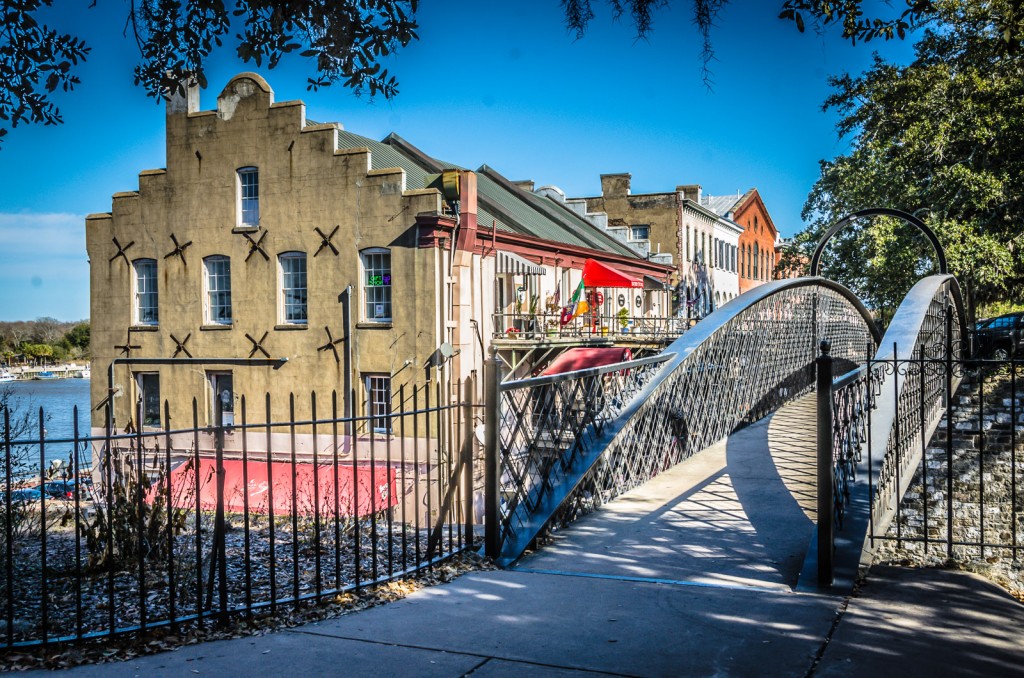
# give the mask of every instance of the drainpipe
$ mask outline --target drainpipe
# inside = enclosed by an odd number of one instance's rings
[[[352,286],[348,285],[342,293],[340,299],[343,305],[343,331],[345,339],[344,366],[344,380],[343,409],[346,418],[351,420],[353,416],[352,389],[352,357],[353,349],[351,317],[351,306]]]

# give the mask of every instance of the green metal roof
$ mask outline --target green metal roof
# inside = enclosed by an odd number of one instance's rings
[[[516,187],[493,169],[485,165],[478,170],[478,223],[484,227],[494,227],[502,231],[522,234],[624,256],[641,258],[637,252],[565,207],[551,200]],[[338,130],[338,149],[365,147],[371,152],[371,169],[400,168],[406,172],[406,188],[411,189],[425,188],[429,176],[445,169],[466,169],[455,165],[429,157],[396,135],[391,135],[381,143],[350,132]]]

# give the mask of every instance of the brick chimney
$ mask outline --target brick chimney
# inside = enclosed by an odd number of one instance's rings
[[[476,238],[478,209],[477,202],[477,175],[471,171],[463,171],[459,176],[460,199],[460,222],[458,231],[456,247],[461,250],[471,249]]]

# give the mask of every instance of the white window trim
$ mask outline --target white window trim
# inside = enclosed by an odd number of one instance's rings
[[[261,210],[259,187],[259,168],[255,166],[246,166],[236,169],[236,228],[244,230],[255,230],[259,228],[262,215]],[[247,222],[244,217],[243,202],[243,175],[254,174],[256,178],[256,223]]]
[[[204,324],[211,325],[225,326],[225,327],[233,325],[234,318],[233,311],[233,299],[231,298],[232,286],[230,261],[230,257],[223,255],[211,255],[203,259],[203,290]],[[228,307],[230,315],[230,319],[226,321],[214,318],[213,311],[213,305],[211,297],[210,280],[210,263],[218,262],[226,260],[228,267],[228,288],[229,302]]]
[[[650,224],[638,224],[629,226],[629,240],[632,242],[650,242]],[[635,236],[635,229],[640,228],[646,229],[648,236],[640,238]]]
[[[157,260],[148,258],[142,258],[132,261],[132,324],[136,326],[157,327],[159,324],[159,281]],[[140,312],[142,308],[139,286],[139,270],[138,268],[140,264],[151,264],[153,273],[152,279],[156,287],[156,320],[143,320]]]
[[[388,275],[391,276],[393,269],[391,257],[392,251],[388,248],[375,247],[364,249],[359,252],[360,271],[362,283],[360,292],[362,301],[360,317],[362,322],[370,323],[389,324],[393,322],[394,307],[393,302],[393,284],[387,285],[387,305],[391,308],[386,311],[384,316],[378,317],[374,314],[372,318],[368,311],[369,301],[367,291],[370,286],[367,281],[368,273],[366,263],[368,255],[386,254],[388,258]]]
[[[390,422],[389,418],[392,412],[390,400],[392,396],[391,387],[392,380],[389,374],[379,374],[369,373],[364,375],[364,387],[366,395],[366,404],[367,428],[377,433],[390,434],[391,430],[389,426]],[[388,402],[386,403],[387,409],[387,414],[378,416],[375,406],[373,383],[374,379],[385,380],[387,384],[387,388]],[[379,417],[385,420],[385,426],[379,427],[375,425],[375,420]]]
[[[279,308],[278,312],[280,324],[299,327],[308,326],[309,320],[309,282],[308,259],[305,252],[297,251],[291,251],[278,254],[278,286]],[[305,289],[304,316],[302,320],[287,319],[287,308],[284,282],[285,272],[284,261],[288,259],[297,259],[301,257],[304,263]]]

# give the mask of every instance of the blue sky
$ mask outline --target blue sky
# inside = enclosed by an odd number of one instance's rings
[[[420,39],[386,64],[400,82],[400,93],[394,101],[358,99],[339,86],[313,94],[305,89],[313,65],[298,56],[271,71],[240,62],[229,48],[215,54],[208,70],[209,88],[201,94],[201,108],[212,109],[220,89],[239,71],[256,70],[269,80],[278,101],[303,99],[310,119],[340,122],[348,130],[379,140],[393,130],[431,155],[471,168],[488,164],[509,178],[557,185],[570,196],[599,195],[601,173],[631,172],[633,193],[670,191],[679,184],[701,183],[706,194],[722,195],[757,187],[782,235],[791,236],[803,228],[799,212],[818,174],[818,162],[845,152],[848,141],[835,138],[836,114],[821,111],[829,74],[863,71],[876,48],[889,59],[907,60],[911,45],[895,42],[852,47],[832,35],[799,34],[792,24],[776,19],[781,2],[735,3],[724,8],[714,31],[713,88],[709,91],[701,79],[700,44],[685,0],[657,15],[655,29],[647,41],[637,41],[629,19],[614,22],[604,2],[593,2],[598,15],[586,37],[578,41],[566,32],[558,0],[497,3],[452,0],[420,3]],[[127,5],[109,1],[89,10],[86,0],[58,3],[65,13],[53,18],[54,27],[78,30],[93,49],[75,92],[57,97],[66,124],[54,127],[19,127],[6,136],[0,160],[0,321],[48,316],[75,321],[89,316],[88,264],[85,251],[84,216],[109,210],[113,192],[137,189],[139,171],[164,166],[164,108],[132,84],[133,44],[121,36]]]

